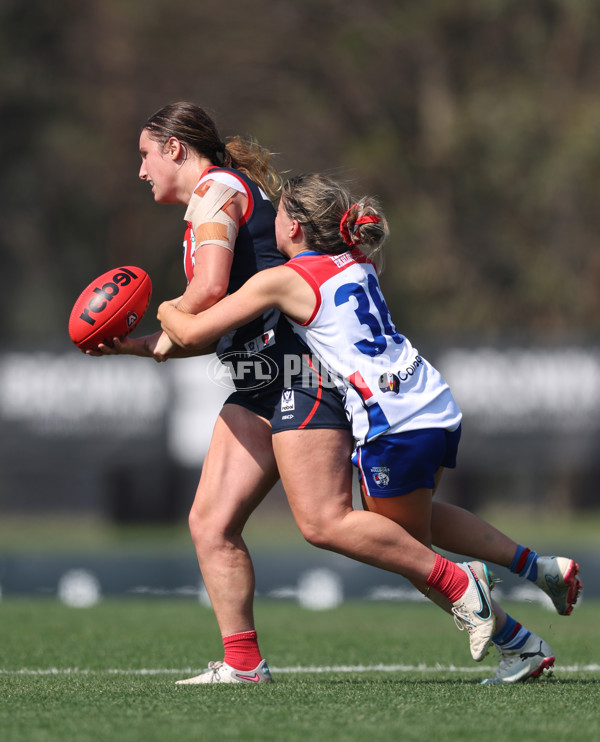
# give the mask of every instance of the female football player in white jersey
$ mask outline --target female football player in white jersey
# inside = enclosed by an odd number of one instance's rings
[[[201,347],[274,306],[288,317],[296,333],[343,395],[355,441],[353,461],[358,468],[366,510],[388,516],[425,544],[496,561],[533,580],[551,596],[559,613],[569,614],[579,592],[578,565],[571,559],[536,556],[466,511],[447,504],[431,503],[444,468],[455,467],[462,415],[444,379],[395,328],[382,295],[372,257],[380,249],[387,234],[387,223],[377,203],[367,197],[355,203],[346,189],[326,177],[311,175],[291,179],[284,188],[276,221],[277,248],[290,260],[284,265],[257,274],[237,292],[195,318],[182,312],[172,303],[163,303],[158,312],[163,328],[174,341],[188,350]],[[310,542],[361,559],[360,530],[354,533],[358,545],[351,549],[343,545],[345,536],[333,527],[327,505],[330,495],[319,478],[321,470],[306,453],[309,433],[298,429],[274,433],[273,444],[284,488],[301,531]],[[501,655],[500,669],[487,682],[515,682],[539,675],[555,662],[549,645],[495,606],[497,620],[493,639]],[[351,492],[346,493],[345,507],[351,507]],[[412,580],[427,593],[422,580]]]
[[[258,683],[272,680],[259,650],[253,615],[254,571],[242,534],[246,521],[278,479],[271,434],[295,431],[303,434],[303,452],[327,497],[319,506],[315,521],[297,505],[296,515],[308,540],[405,576],[447,598],[461,627],[467,627],[472,655],[478,660],[486,654],[494,624],[485,565],[477,562],[458,565],[437,555],[389,518],[373,513],[353,510],[346,494],[351,492],[351,432],[339,392],[320,383],[304,385],[302,373],[275,375],[266,385],[259,385],[243,371],[257,367],[246,362],[259,352],[283,369],[287,358],[311,358],[285,318],[270,307],[215,339],[216,353],[240,368],[234,375],[236,389],[227,400],[215,424],[189,521],[201,571],[223,638],[224,660],[211,664],[208,671],[183,683]],[[236,137],[224,144],[211,118],[201,109],[186,102],[163,107],[146,122],[140,135],[141,179],[151,186],[156,203],[185,205],[184,271],[188,282],[184,295],[173,301],[179,314],[202,311],[242,285],[255,273],[286,262],[275,241],[275,211],[268,197],[275,193],[278,176],[268,163],[268,152],[256,144]],[[161,359],[178,354],[167,336],[160,333],[101,345],[90,355],[133,354]],[[287,412],[293,399],[294,413]]]

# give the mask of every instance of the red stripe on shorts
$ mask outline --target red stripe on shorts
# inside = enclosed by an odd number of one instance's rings
[[[300,425],[298,428],[299,430],[305,428],[315,414],[317,410],[321,400],[322,394],[322,384],[321,382],[322,378],[320,374],[315,367],[311,359],[306,356],[308,363],[309,367],[317,374],[319,384],[318,388],[317,395],[315,402],[311,411],[304,421]]]

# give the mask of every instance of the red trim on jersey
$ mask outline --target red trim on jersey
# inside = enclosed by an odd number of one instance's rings
[[[247,222],[251,216],[254,209],[254,200],[251,192],[242,178],[239,177],[236,173],[229,170],[225,170],[217,166],[211,166],[202,173],[200,180],[207,175],[209,175],[214,170],[223,172],[235,178],[242,186],[247,199],[247,203],[246,208],[239,222],[239,226],[241,226]]]
[[[304,421],[300,425],[298,428],[299,430],[305,428],[315,414],[320,404],[322,395],[322,378],[320,374],[317,370],[309,357],[305,356],[309,366],[317,375],[319,383],[317,394],[315,402],[311,411]]]
[[[288,318],[292,321],[301,326],[307,326],[312,322],[319,310],[322,302],[320,291],[320,285],[312,274],[305,267],[298,263],[294,263],[293,259],[284,264],[298,273],[309,285],[312,289],[315,295],[315,306],[308,320],[300,324],[291,318]]]
[[[184,236],[183,244],[184,250],[184,271],[188,283],[192,281],[194,269],[194,263],[192,249],[192,226],[190,222],[187,222],[187,227]]]
[[[355,262],[370,262],[358,249],[337,255],[321,254],[299,255],[287,262],[287,266],[295,270],[310,286],[313,290],[316,300],[315,308],[308,320],[302,323],[295,323],[301,326],[308,326],[314,319],[320,308],[322,301],[320,290],[320,286],[332,277],[349,267]]]
[[[354,386],[361,395],[364,401],[368,400],[373,394],[359,371],[356,371],[351,375],[347,377],[348,381]]]
[[[251,192],[244,181],[233,172],[225,171],[216,166],[210,166],[204,170],[199,180],[199,184],[205,176],[208,176],[213,170],[225,172],[235,178],[242,186],[247,199],[246,207],[239,223],[239,227],[246,223],[252,215],[254,208],[254,200]],[[184,270],[188,284],[192,280],[194,273],[194,254],[192,251],[192,224],[188,221],[183,243],[184,249]],[[194,191],[197,192],[198,184]]]
[[[335,255],[325,254],[315,254],[299,255],[288,261],[286,265],[296,271],[309,285],[313,290],[316,300],[315,306],[308,320],[302,323],[295,323],[301,326],[309,326],[314,319],[320,308],[322,301],[320,286],[332,277],[338,274],[355,263],[362,264],[366,263],[375,267],[374,263],[357,247],[350,251]]]

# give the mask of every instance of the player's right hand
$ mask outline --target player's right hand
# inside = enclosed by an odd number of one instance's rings
[[[117,337],[113,338],[111,344],[103,343],[99,344],[97,348],[84,351],[86,355],[96,356],[115,355],[131,355],[147,357],[153,355],[148,346],[148,336],[139,338],[134,338],[128,336],[121,340]]]

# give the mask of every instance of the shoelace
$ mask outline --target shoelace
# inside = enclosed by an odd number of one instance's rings
[[[208,666],[208,670],[212,672],[212,678],[211,682],[220,680],[220,676],[219,671],[222,667],[224,663],[223,661],[209,661]]]
[[[451,609],[454,619],[455,624],[460,631],[466,630],[471,634],[475,628],[474,623],[468,618],[468,614],[461,612],[461,605],[455,606]]]
[[[475,626],[468,616],[468,612],[465,608],[463,613],[461,611],[462,605],[452,607],[451,610],[454,616],[454,622],[458,629],[462,631],[466,628],[470,635],[476,627]],[[496,577],[492,571],[488,571],[488,585],[491,592],[497,583],[501,583],[502,579]]]

